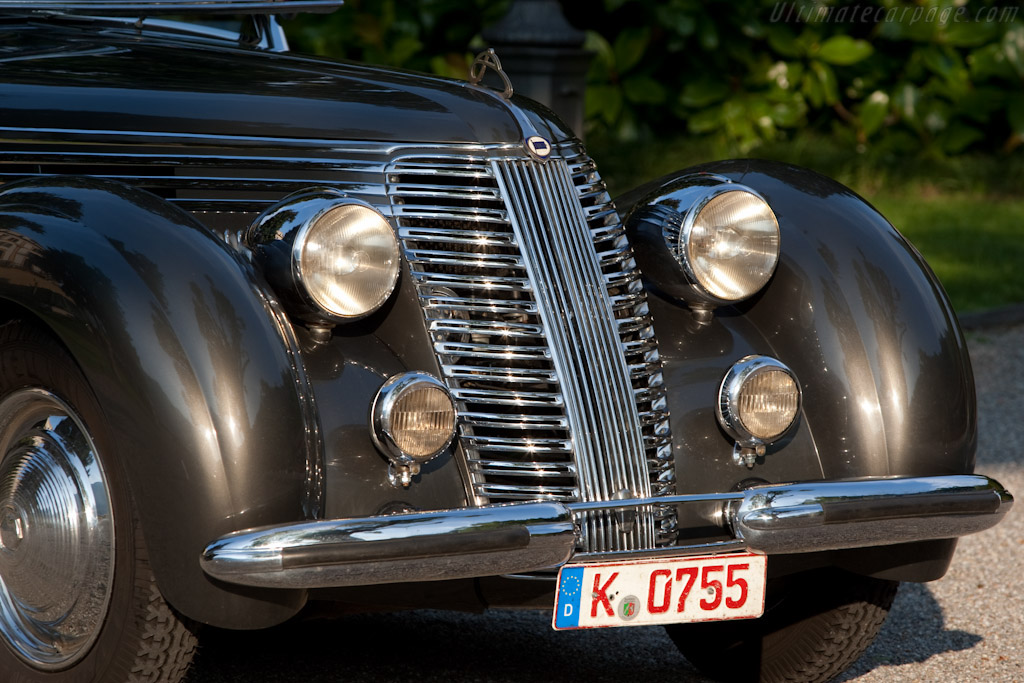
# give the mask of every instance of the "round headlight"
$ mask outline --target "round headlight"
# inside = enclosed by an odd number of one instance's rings
[[[400,254],[397,239],[389,223],[374,209],[361,203],[345,203],[328,209],[305,225],[296,238],[292,254],[296,276],[312,300],[327,313],[342,318],[360,317],[379,308],[390,297],[399,276]]]
[[[780,233],[775,215],[765,200],[751,190],[726,184],[713,189],[686,214],[674,251],[687,274],[704,295],[717,302],[736,302],[747,298],[760,291],[772,276],[778,261],[780,249]]]
[[[411,372],[394,376],[385,382],[376,396],[371,409],[371,433],[378,448],[398,466],[418,471],[419,465],[432,459],[447,449],[455,436],[456,424],[456,411],[454,402],[447,388],[438,379],[423,373]]]
[[[721,385],[717,407],[717,416],[723,428],[743,446],[753,447],[772,443],[785,434],[796,421],[800,405],[800,390],[794,374],[787,366],[772,358],[761,356],[749,356],[742,359],[730,368]]]
[[[252,249],[253,257],[291,314],[312,323],[333,323],[353,320],[374,312],[386,302],[395,288],[400,272],[400,250],[395,232],[382,214],[365,202],[349,197],[335,189],[314,187],[292,194],[268,209],[255,220],[243,237],[244,243]]]

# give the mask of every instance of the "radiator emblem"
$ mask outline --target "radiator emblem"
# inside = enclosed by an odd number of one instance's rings
[[[540,161],[544,161],[548,159],[552,151],[552,145],[548,140],[540,136],[532,136],[526,139],[525,144],[527,150],[531,156]]]

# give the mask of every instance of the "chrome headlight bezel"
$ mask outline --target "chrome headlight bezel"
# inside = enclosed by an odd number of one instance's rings
[[[734,183],[727,183],[705,189],[677,223],[673,221],[666,222],[664,233],[666,244],[677,260],[699,301],[720,305],[737,303],[753,296],[763,289],[773,275],[780,256],[780,232],[777,218],[766,200],[758,193],[750,188]],[[759,203],[764,213],[758,223],[768,223],[771,234],[766,236],[771,242],[769,246],[773,251],[762,254],[769,262],[759,270],[760,274],[734,294],[723,293],[721,286],[711,283],[709,275],[697,264],[692,252],[696,241],[695,232],[700,219],[713,203],[719,202],[734,193]]]
[[[781,361],[767,356],[750,355],[741,359],[732,365],[723,378],[715,406],[717,418],[724,431],[732,437],[741,447],[754,448],[770,445],[781,439],[792,430],[798,422],[802,406],[802,392],[795,373]],[[792,414],[784,428],[769,436],[753,434],[742,418],[740,405],[744,387],[759,374],[770,371],[781,372],[792,381],[795,392],[795,403]]]
[[[310,188],[289,196],[260,215],[244,234],[243,241],[252,251],[254,259],[290,313],[307,322],[334,324],[359,320],[379,310],[391,296],[398,283],[401,269],[401,253],[397,236],[390,222],[374,206],[331,188]],[[350,221],[371,221],[375,224],[372,236],[377,251],[385,254],[379,263],[369,264],[380,272],[376,295],[355,303],[334,301],[324,294],[324,283],[316,283],[317,274],[308,264],[307,250],[318,230],[335,229],[323,225],[339,212],[356,214]]]
[[[772,278],[781,257],[781,232],[777,217],[766,199],[757,191],[722,176],[700,173],[681,177],[637,202],[627,219],[626,229],[637,260],[646,277],[663,292],[689,304],[696,310],[709,310],[721,306],[739,303],[758,294]],[[734,295],[724,295],[710,286],[691,257],[690,251],[695,227],[708,206],[729,193],[743,193],[760,204],[769,220],[774,246],[759,278]]]

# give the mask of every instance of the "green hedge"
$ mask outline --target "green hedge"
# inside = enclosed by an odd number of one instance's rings
[[[577,26],[587,30],[587,46],[595,52],[587,89],[587,132],[626,140],[680,133],[709,136],[744,151],[807,129],[828,133],[849,149],[945,156],[975,150],[1011,152],[1024,140],[1024,7],[995,0],[859,0],[855,2],[748,0],[603,0],[603,7],[592,0],[564,0],[565,15]],[[294,22],[289,30],[298,47],[329,55],[464,77],[471,52],[481,46],[480,29],[500,17],[507,4],[475,0],[432,0],[402,3],[391,0],[351,0],[338,14]]]

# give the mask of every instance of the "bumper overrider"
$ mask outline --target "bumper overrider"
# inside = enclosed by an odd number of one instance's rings
[[[451,579],[519,573],[558,567],[569,562],[588,562],[658,556],[670,557],[746,550],[770,554],[788,554],[885,545],[957,537],[985,530],[1002,520],[1014,499],[997,481],[981,475],[942,476],[825,481],[759,486],[733,493],[700,494],[586,503],[530,502],[348,519],[311,521],[245,530],[226,535],[210,544],[201,556],[201,566],[208,575],[226,582],[258,587],[315,588]],[[653,550],[594,553],[577,552],[578,529],[573,515],[595,510],[630,511],[653,504],[695,506],[732,535],[732,540],[658,548]]]

